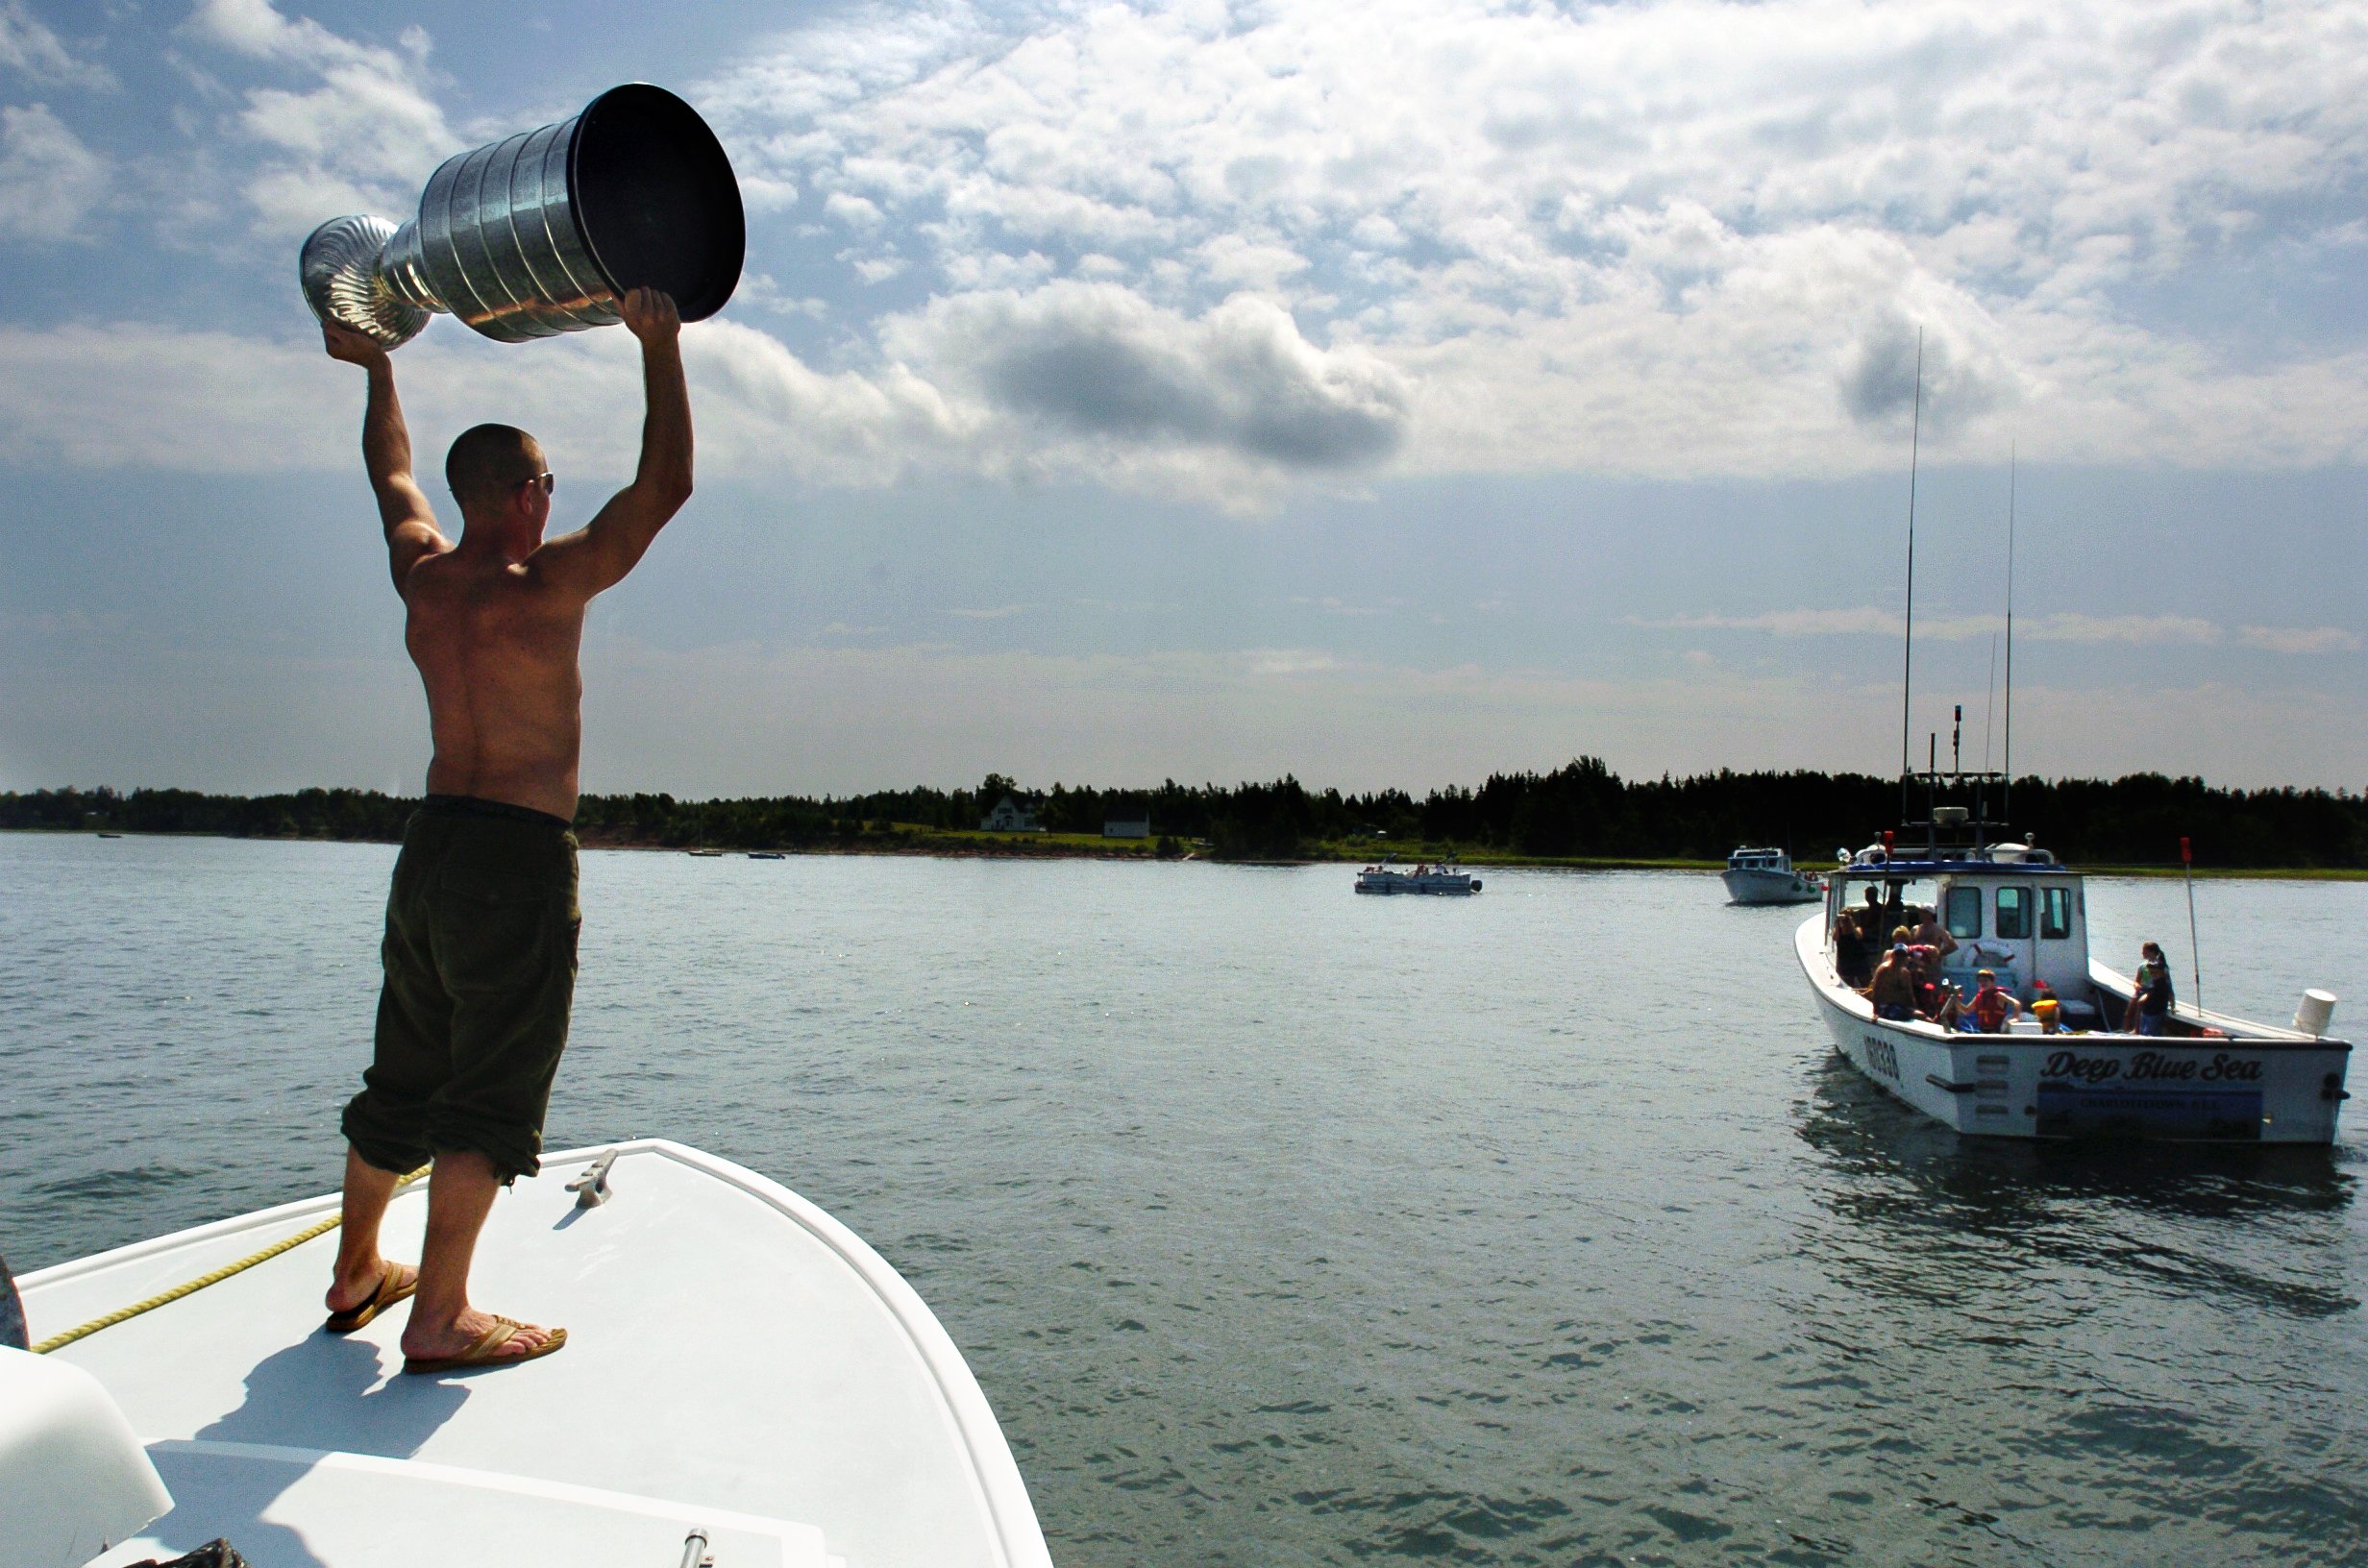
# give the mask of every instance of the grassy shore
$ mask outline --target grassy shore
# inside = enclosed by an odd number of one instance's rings
[[[1542,857],[1490,847],[1415,841],[1328,840],[1300,845],[1295,852],[1219,856],[1205,841],[1166,840],[1169,853],[1162,854],[1162,839],[1108,839],[1096,834],[987,832],[898,822],[885,832],[869,825],[861,833],[778,848],[720,843],[702,846],[735,856],[751,851],[802,855],[858,854],[1024,859],[1189,860],[1265,865],[1370,864],[1384,857],[1406,864],[1454,858],[1468,867],[1582,870],[1666,870],[1711,873],[1724,870],[1722,860],[1638,856]],[[2368,881],[2368,869],[2318,868],[2196,868],[2197,880]],[[584,848],[685,853],[688,847],[591,829],[579,830]],[[2093,864],[2074,868],[2085,875],[2177,879],[2185,873],[2179,865]],[[254,837],[267,842],[322,841],[330,835],[157,833],[126,828],[117,837]],[[87,828],[24,827],[0,831],[82,835]],[[387,842],[358,836],[341,842]],[[1822,865],[1802,868],[1822,873]]]
[[[899,822],[886,834],[870,828],[856,837],[783,849],[788,854],[892,854],[1012,858],[1088,858],[1132,861],[1159,859],[1161,840],[1108,839],[1095,834],[1015,833],[947,829]],[[1453,859],[1468,867],[1585,870],[1670,870],[1711,873],[1724,870],[1724,860],[1637,856],[1540,857],[1496,848],[1414,841],[1340,840],[1307,844],[1295,854],[1253,854],[1230,858],[1240,863],[1264,865],[1372,864],[1384,856],[1404,864]],[[2368,881],[2368,870],[2345,869],[2196,869],[2197,879],[2279,879],[2327,881]],[[2183,873],[2180,866],[2105,865],[2075,868],[2085,874],[2141,877],[2178,877]],[[686,851],[681,847],[613,836],[584,835],[584,847]],[[1205,861],[1221,859],[1205,841],[1172,841],[1173,852],[1163,858]],[[728,854],[746,853],[744,846],[717,845]]]

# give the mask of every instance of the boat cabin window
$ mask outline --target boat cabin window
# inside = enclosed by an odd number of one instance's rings
[[[1941,896],[1932,881],[1882,875],[1855,878],[1838,872],[1828,879],[1838,906],[1862,916],[1869,906],[1878,911],[1878,934],[1887,943],[1895,928],[1902,924],[1913,924],[1908,918],[1910,908],[1936,908]],[[1865,902],[1870,892],[1876,896],[1872,907]]]
[[[2052,940],[2069,938],[2071,926],[2071,889],[2060,887],[2041,888],[2040,923],[2040,937]]]
[[[2031,889],[2015,886],[1999,888],[1996,896],[1995,935],[2001,940],[2026,940],[2032,935]]]
[[[1952,937],[1961,941],[1980,939],[1983,935],[1983,907],[1982,890],[1977,887],[1960,886],[1951,888],[1946,895],[1945,912],[1945,928]]]

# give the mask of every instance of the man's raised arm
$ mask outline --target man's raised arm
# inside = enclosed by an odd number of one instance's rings
[[[675,302],[663,292],[642,286],[629,291],[621,305],[625,324],[642,345],[647,409],[639,463],[634,480],[609,500],[584,529],[553,541],[536,554],[537,567],[554,580],[588,599],[620,581],[637,564],[661,527],[682,507],[693,490],[693,439],[690,409],[678,344],[680,322]]]
[[[364,368],[369,381],[362,437],[364,463],[379,507],[390,557],[390,572],[399,593],[404,591],[410,568],[422,557],[450,548],[434,523],[432,507],[413,478],[410,439],[395,387],[390,359],[384,347],[365,334],[335,324],[324,324],[324,343],[331,357]]]

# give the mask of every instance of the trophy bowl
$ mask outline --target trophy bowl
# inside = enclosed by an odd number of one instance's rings
[[[511,343],[615,323],[622,295],[644,285],[672,295],[683,321],[703,320],[722,308],[736,288],[746,254],[745,212],[728,159],[710,129],[687,102],[654,85],[630,84],[604,91],[575,117],[449,158],[428,180],[416,217],[401,224],[368,214],[333,219],[307,238],[300,257],[300,286],[317,317],[361,331],[391,349],[418,334],[432,312],[449,312],[484,336]]]

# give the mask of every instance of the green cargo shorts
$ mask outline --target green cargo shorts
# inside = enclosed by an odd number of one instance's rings
[[[505,803],[432,795],[408,821],[395,868],[382,949],[384,976],[378,1011],[374,1058],[343,1117],[343,1134],[365,1162],[381,1169],[409,1172],[438,1151],[470,1149],[487,1157],[506,1180],[538,1172],[543,1117],[568,1029],[580,927],[576,837],[559,819]]]

